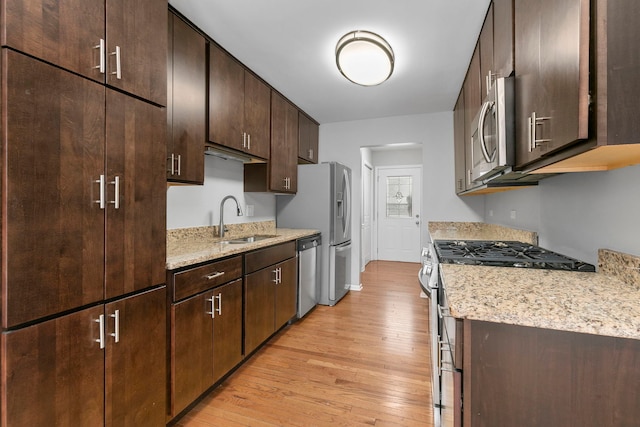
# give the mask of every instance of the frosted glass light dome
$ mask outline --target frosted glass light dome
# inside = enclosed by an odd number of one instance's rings
[[[374,33],[367,31],[353,31],[344,35],[338,42],[336,46],[336,60],[337,66],[340,71],[346,78],[354,83],[364,86],[373,86],[381,84],[391,76],[394,66],[394,55],[390,45],[380,36]]]

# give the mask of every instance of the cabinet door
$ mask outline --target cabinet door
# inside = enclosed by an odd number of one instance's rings
[[[103,306],[98,306],[14,331],[2,333],[2,413],[1,426],[93,426],[104,425],[104,353],[99,344],[99,325],[96,321],[103,312]]]
[[[167,37],[167,2],[162,0],[105,0],[106,6],[106,82],[110,85],[136,95],[160,105],[166,105],[167,74],[166,69]]]
[[[303,163],[317,163],[319,131],[318,125],[303,113],[299,111],[298,120],[298,126],[299,130],[298,135],[298,158],[303,160]]]
[[[167,180],[200,184],[204,183],[204,157],[203,153],[206,137],[206,39],[177,16],[170,14],[173,29],[170,33],[172,48],[169,53],[170,63],[168,90],[168,115],[167,156],[169,160]]]
[[[249,72],[245,70],[245,79],[244,86],[245,90],[244,99],[244,131],[247,135],[246,145],[244,149],[246,152],[264,159],[269,159],[270,155],[270,113],[271,91],[269,87],[255,76]]]
[[[494,68],[494,34],[493,3],[491,3],[488,10],[479,38],[480,54],[481,100],[485,98],[492,83],[496,71]]]
[[[527,1],[515,0],[515,20],[516,26],[515,43],[517,54],[515,58],[516,76],[516,164],[521,166],[588,137],[589,16],[589,0],[571,0],[559,4],[550,0]]]
[[[104,212],[95,201],[99,199],[99,185],[95,183],[104,169],[104,88],[97,84],[7,49],[3,49],[2,109],[4,117],[2,125],[3,153],[2,235],[4,240],[2,275],[2,324],[5,328],[101,300],[103,296],[104,261]]]
[[[172,323],[171,334],[172,341],[171,350],[171,415],[176,416],[214,383],[213,362],[213,326],[212,307],[213,291],[207,291],[175,304],[171,308]]]
[[[466,190],[466,149],[467,145],[465,135],[465,121],[464,98],[464,91],[461,90],[454,109],[454,147],[455,169],[455,190],[457,194]]]
[[[518,53],[515,58],[515,91],[518,95],[515,98],[516,155],[516,165],[523,165],[541,155],[539,146],[532,150],[530,146],[530,126],[529,121],[532,113],[540,103],[537,99],[542,98],[539,73],[540,39],[540,5],[538,1],[522,0],[515,0],[515,25],[517,29],[515,36],[515,49]]]
[[[542,13],[540,23],[540,86],[549,104],[542,112],[543,116],[550,118],[541,122],[536,131],[541,133],[536,139],[550,140],[541,144],[541,152],[545,154],[572,144],[577,141],[588,137],[589,54],[589,0],[569,0],[558,3],[552,0],[540,0]],[[537,117],[542,117],[537,111]]]
[[[275,329],[279,328],[290,320],[296,315],[297,301],[297,258],[292,258],[277,265],[280,270],[279,275],[279,282],[275,286]]]
[[[272,91],[271,130],[271,154],[269,166],[270,168],[270,184],[269,186],[271,191],[295,193],[297,189],[298,115],[298,110],[278,93]]]
[[[242,300],[242,278],[238,280],[214,289],[213,294],[216,309],[214,323],[213,348],[214,354],[213,361],[214,381],[218,380],[236,366],[242,359],[242,311],[243,307]]]
[[[275,267],[269,267],[245,276],[245,326],[244,349],[245,355],[248,355],[273,334],[275,330],[274,325],[274,295]]]
[[[105,426],[159,426],[166,424],[166,402],[167,390],[166,377],[167,354],[166,339],[167,335],[166,322],[166,289],[162,287],[152,291],[123,299],[106,305],[105,310],[107,322],[106,370],[105,385],[106,389]]]
[[[100,56],[99,44],[105,33],[104,22],[105,8],[104,1],[70,0],[55,2],[47,0],[33,0],[25,1],[3,0],[1,5],[3,12],[0,16],[2,21],[1,43],[28,54],[103,83],[105,75],[99,70]]]
[[[244,120],[244,67],[220,48],[211,42],[209,48],[210,55],[209,76],[209,141],[238,150],[244,150],[243,144]]]
[[[465,144],[470,144],[470,140],[472,133],[472,122],[481,107],[482,102],[481,89],[480,66],[479,48],[476,46],[463,86],[465,107],[464,110],[465,132]],[[470,188],[471,182],[471,170],[472,162],[470,149],[465,149],[465,162],[466,166],[465,175],[465,188]]]
[[[107,155],[107,258],[105,298],[110,298],[165,283],[166,200],[165,153],[165,112],[160,108],[112,90],[107,90],[107,108],[106,147]]]
[[[493,0],[492,4],[493,12],[493,64],[494,72],[500,77],[508,77],[513,73],[514,67],[514,35],[513,0]]]

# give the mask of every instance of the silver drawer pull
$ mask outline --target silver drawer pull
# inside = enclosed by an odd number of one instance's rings
[[[99,65],[93,67],[94,69],[98,69],[101,74],[105,74],[105,59],[104,55],[105,49],[105,40],[101,38],[98,45],[94,46],[94,49],[99,49]]]
[[[223,271],[221,272],[215,272],[212,274],[206,276],[206,279],[209,280],[211,280],[222,276],[226,273]]]

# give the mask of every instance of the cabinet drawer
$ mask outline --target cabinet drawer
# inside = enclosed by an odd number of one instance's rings
[[[245,255],[245,265],[246,269],[245,274],[249,274],[258,270],[277,263],[295,256],[295,241],[289,242],[250,252]]]
[[[202,291],[225,283],[238,278],[242,277],[242,256],[236,256],[231,258],[226,259],[176,273],[173,278],[173,300],[177,301]]]

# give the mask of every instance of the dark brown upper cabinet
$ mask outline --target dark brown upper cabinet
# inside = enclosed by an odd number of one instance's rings
[[[588,137],[589,99],[589,0],[568,0],[560,3],[550,0],[515,0],[515,31],[516,119],[516,165],[521,168],[530,163]]]
[[[493,73],[498,77],[507,77],[513,74],[514,68],[514,7],[513,0],[493,0],[492,4],[493,14]]]
[[[319,125],[302,112],[299,112],[298,125],[299,132],[298,139],[298,159],[300,164],[313,163],[318,163],[319,131]]]
[[[465,173],[465,189],[471,188],[471,167],[472,163],[470,147],[470,138],[472,134],[472,122],[479,111],[484,97],[481,91],[482,86],[481,82],[480,67],[480,46],[478,43],[473,55],[463,84],[464,100],[464,121]]]
[[[481,94],[484,99],[496,78],[510,76],[513,72],[513,55],[514,43],[513,20],[513,0],[496,0],[491,3],[487,12],[479,38],[480,50],[481,85]]]
[[[458,194],[466,190],[466,178],[467,174],[466,161],[466,147],[465,128],[464,91],[461,90],[454,108],[454,148],[455,170],[455,191]]]
[[[3,0],[1,43],[79,74],[136,95],[160,105],[166,105],[166,32],[157,30],[165,27],[167,20],[167,1],[153,0],[111,0],[99,1],[71,0],[53,3],[44,0],[22,1]]]
[[[270,88],[241,64],[214,43],[210,43],[209,92],[209,142],[239,151],[264,160],[268,159],[270,155]]]
[[[589,92],[591,99],[589,111],[589,139],[570,146],[566,149],[552,155],[539,158],[530,168],[541,173],[554,173],[580,171],[597,171],[614,169],[640,163],[640,123],[637,118],[640,107],[640,57],[636,54],[640,43],[640,28],[637,24],[637,18],[640,14],[640,3],[633,0],[599,0],[591,2],[590,27],[591,33],[590,46],[581,43],[579,49],[574,46],[573,50],[578,50],[582,56],[588,46],[591,50]],[[579,101],[584,102],[585,92],[582,81],[577,96],[574,89],[564,93],[566,84],[561,78],[553,87],[554,93],[563,93],[565,97],[577,97]],[[580,10],[573,10],[574,15],[580,12],[582,22],[587,2],[582,1]],[[579,123],[582,125],[584,119],[581,115]],[[555,36],[564,35],[565,30]],[[566,102],[577,102],[567,98]]]
[[[206,140],[206,85],[207,77],[206,42],[204,37],[179,17],[170,12],[169,19],[168,78],[167,99],[167,180],[187,183],[204,184],[204,147]]]
[[[271,109],[271,155],[268,163],[249,163],[244,165],[244,191],[249,192],[262,192],[293,193],[297,192],[298,134],[298,109],[281,95],[273,90]]]

